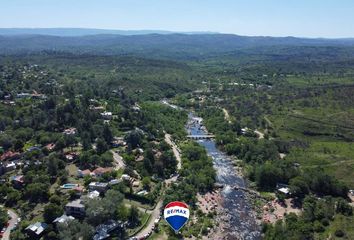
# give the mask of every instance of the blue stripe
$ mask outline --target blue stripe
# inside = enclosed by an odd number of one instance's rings
[[[176,216],[171,216],[167,218],[166,219],[166,220],[175,231],[179,231],[188,220],[188,218],[182,216],[178,216],[178,215]]]

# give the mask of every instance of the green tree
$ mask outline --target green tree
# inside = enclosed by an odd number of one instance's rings
[[[4,208],[0,208],[0,228],[2,229],[9,219],[7,212]]]
[[[85,222],[80,223],[77,219],[73,220],[68,223],[64,223],[58,224],[59,239],[64,240],[78,240],[76,239],[88,240],[92,239],[92,238],[94,234],[94,228],[87,223]]]
[[[63,214],[63,208],[57,204],[49,203],[49,204],[45,206],[44,210],[43,217],[46,223],[52,223],[55,219]]]

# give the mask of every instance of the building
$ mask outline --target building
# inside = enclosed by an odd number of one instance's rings
[[[68,216],[64,214],[63,215],[57,218],[53,221],[54,224],[65,223],[69,221],[74,220],[75,218],[71,216]]]
[[[104,224],[98,225],[95,231],[96,233],[93,238],[93,240],[100,240],[107,239],[110,237],[110,233],[111,233],[114,231],[118,231],[122,234],[118,234],[119,236],[119,237],[123,237],[124,229],[124,223],[123,223],[120,221],[109,220]],[[118,238],[120,239],[122,238]]]
[[[33,96],[29,93],[18,93],[16,96],[16,98],[22,99],[25,98],[30,98]]]
[[[49,151],[50,151],[54,150],[55,146],[55,144],[54,143],[50,143],[46,145],[45,148]]]
[[[95,190],[96,191],[89,192],[87,196],[88,198],[93,199],[97,198],[101,195],[100,194],[99,192]]]
[[[113,147],[127,146],[125,145],[127,145],[126,142],[123,137],[114,137],[114,139],[111,143]]]
[[[101,193],[103,193],[107,191],[109,187],[108,183],[95,182],[91,182],[89,185],[89,191],[97,191]]]
[[[65,207],[65,211],[66,215],[71,216],[77,217],[80,218],[85,216],[85,207],[80,199],[73,201],[66,204]]]
[[[19,158],[20,157],[20,153],[18,152],[6,151],[8,152],[6,152],[0,156],[0,161],[10,160],[14,160]]]
[[[276,188],[279,193],[284,193],[282,194],[288,195],[290,194],[290,190],[289,185],[278,183],[277,182]]]
[[[13,162],[6,164],[5,167],[5,171],[7,172],[12,171],[16,169],[16,164]]]
[[[99,167],[97,168],[92,172],[95,177],[101,177],[103,174],[112,172],[113,169],[111,168],[105,168]]]
[[[14,188],[19,189],[23,187],[24,185],[24,177],[23,175],[19,175],[17,176],[12,176],[10,179],[11,183],[12,183]]]
[[[77,133],[77,129],[75,128],[67,128],[69,129],[65,129],[63,132],[63,134],[68,135],[75,135]]]
[[[101,116],[104,118],[102,119],[111,120],[113,116],[112,112],[103,112],[102,114],[101,112]]]
[[[47,229],[48,225],[45,223],[37,222],[34,224],[32,224],[28,226],[25,230],[31,239],[37,239],[41,238],[41,237],[46,229]]]
[[[112,179],[111,181],[110,179],[109,185],[112,186],[116,185],[122,182],[122,179]]]
[[[79,168],[78,173],[78,177],[82,178],[86,176],[91,176],[92,174],[90,170],[88,169],[84,170],[80,170]]]

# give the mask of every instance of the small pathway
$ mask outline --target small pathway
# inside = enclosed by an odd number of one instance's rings
[[[177,161],[177,171],[179,171],[180,170],[182,166],[181,159],[180,151],[176,144],[172,141],[171,136],[170,134],[166,133],[165,134],[165,140],[172,148],[172,149]]]

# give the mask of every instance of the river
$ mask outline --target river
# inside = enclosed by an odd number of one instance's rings
[[[212,157],[217,176],[216,182],[219,184],[224,186],[221,193],[222,199],[222,209],[216,218],[223,223],[223,229],[219,231],[224,235],[223,239],[239,239],[252,240],[261,238],[260,227],[256,220],[255,214],[244,192],[240,190],[234,189],[234,187],[239,187],[246,188],[246,183],[242,176],[237,175],[237,171],[235,169],[231,158],[224,153],[217,149],[215,142],[212,140],[198,140],[199,144],[205,147],[208,155]],[[189,113],[189,119],[186,127],[189,134],[194,135],[203,135],[207,134],[207,130],[202,127],[202,119],[196,117],[193,113]]]

